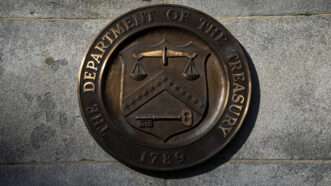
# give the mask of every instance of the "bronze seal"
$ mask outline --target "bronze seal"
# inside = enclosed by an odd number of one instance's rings
[[[221,150],[237,132],[241,125],[247,112],[251,95],[251,76],[247,62],[248,58],[237,40],[219,23],[209,16],[199,11],[186,7],[174,5],[156,5],[133,10],[111,22],[98,36],[92,44],[83,60],[79,76],[79,99],[82,115],[91,134],[104,149],[118,160],[130,166],[150,170],[176,170],[189,167],[204,161]]]

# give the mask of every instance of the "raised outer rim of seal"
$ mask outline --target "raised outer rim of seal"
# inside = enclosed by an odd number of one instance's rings
[[[247,73],[248,81],[247,79],[248,85],[248,89],[247,102],[244,110],[239,122],[238,123],[236,128],[231,132],[231,136],[227,138],[225,142],[216,149],[210,152],[208,155],[201,159],[192,163],[181,166],[174,167],[168,168],[159,168],[152,166],[148,166],[142,167],[132,162],[127,161],[115,154],[111,152],[109,148],[100,137],[94,134],[88,123],[85,113],[83,109],[80,91],[81,74],[83,71],[86,58],[93,45],[98,39],[102,33],[106,31],[109,27],[109,26],[118,21],[126,16],[135,12],[143,10],[147,8],[167,7],[180,8],[199,13],[207,17],[211,20],[224,27],[224,26],[215,19],[205,13],[193,8],[181,5],[164,4],[155,5],[147,6],[139,8],[129,11],[122,15],[118,17],[105,26],[97,35],[88,49],[86,50],[80,66],[80,69],[78,75],[77,92],[78,90],[78,101],[81,113],[86,126],[88,128],[89,132],[101,147],[110,154],[121,162],[128,166],[148,170],[161,171],[178,170],[191,167],[201,163],[207,160],[223,149],[232,139],[241,127],[246,117],[248,110],[250,106],[252,91],[251,73],[247,62],[242,63],[245,65],[245,70]],[[237,47],[243,50],[239,43],[231,34],[232,33],[227,32],[227,35],[230,35],[236,42]],[[247,55],[242,51],[240,51],[242,56],[246,58],[245,61],[247,61]],[[118,44],[124,41],[122,40],[117,42]],[[118,46],[115,46],[114,49]]]

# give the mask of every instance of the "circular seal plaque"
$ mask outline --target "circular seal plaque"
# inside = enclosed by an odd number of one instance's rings
[[[248,58],[237,40],[219,23],[209,16],[199,11],[186,7],[174,5],[156,5],[133,10],[113,21],[100,33],[92,44],[83,60],[79,76],[79,100],[83,117],[90,132],[99,144],[109,153],[120,161],[130,166],[150,170],[177,170],[195,165],[207,159],[221,150],[237,132],[243,122],[249,105],[251,94],[251,77],[248,65]]]

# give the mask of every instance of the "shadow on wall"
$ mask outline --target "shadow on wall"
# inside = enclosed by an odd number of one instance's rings
[[[241,46],[248,58],[248,64],[251,72],[252,80],[252,96],[250,105],[248,113],[242,126],[238,132],[235,136],[226,147],[217,154],[205,162],[196,166],[182,170],[177,171],[165,172],[157,172],[135,169],[140,172],[151,176],[169,179],[173,179],[180,178],[190,177],[208,172],[220,166],[228,161],[232,158],[234,154],[236,154],[246,141],[254,127],[257,116],[258,116],[260,100],[260,88],[258,76],[254,65],[251,58],[243,46]]]

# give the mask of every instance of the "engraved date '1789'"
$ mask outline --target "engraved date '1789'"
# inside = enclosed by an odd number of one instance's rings
[[[151,164],[160,164],[167,165],[176,164],[180,164],[184,162],[185,158],[184,154],[180,152],[169,153],[167,152],[160,153],[149,151],[143,151],[140,156],[140,162]]]

